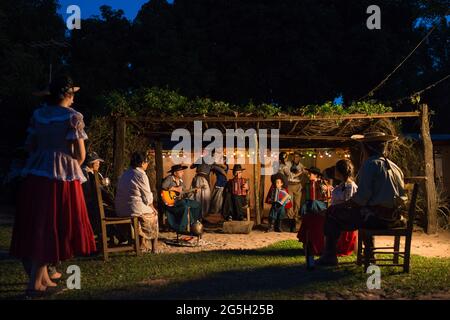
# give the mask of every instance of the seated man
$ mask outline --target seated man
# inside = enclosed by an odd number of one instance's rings
[[[361,228],[375,229],[382,228],[388,228],[397,224],[400,219],[400,208],[406,199],[406,193],[404,188],[403,173],[397,165],[385,157],[387,142],[399,139],[394,136],[387,135],[381,132],[374,132],[351,137],[356,140],[361,142],[363,150],[364,161],[358,175],[358,190],[351,199],[341,204],[331,206],[326,212],[327,217],[324,225],[325,249],[321,258],[317,261],[317,265],[337,265],[336,247],[341,231],[352,231]],[[362,239],[367,245],[373,246],[373,239]]]
[[[158,213],[153,204],[153,195],[150,188],[150,183],[146,173],[150,160],[146,154],[139,152],[134,152],[131,157],[130,168],[121,175],[118,182],[116,193],[115,205],[118,217],[129,217],[131,216],[138,217],[139,225],[139,230],[135,230],[136,235],[140,235],[141,251],[147,252],[158,253],[158,234],[159,230],[158,219]]]
[[[172,191],[176,193],[177,197],[173,205],[164,205],[168,213],[167,216],[169,224],[172,228],[179,232],[186,232],[189,227],[201,219],[201,206],[199,202],[185,197],[184,196],[190,194],[187,191],[182,179],[184,172],[187,166],[177,165],[171,166],[170,175],[165,178],[162,183],[162,191]],[[188,215],[188,208],[190,214]]]
[[[113,196],[104,188],[108,185],[108,180],[103,178],[99,171],[101,164],[104,160],[100,158],[96,152],[90,152],[88,155],[82,167],[83,172],[87,180],[82,186],[90,221],[95,235],[101,233],[100,216],[98,205],[97,196],[95,188],[95,182],[94,173],[98,172],[100,180],[103,203],[105,212],[105,216],[111,217],[115,216],[113,211],[114,201]]]
[[[240,164],[236,164],[233,168],[233,179],[229,180],[225,188],[225,194],[223,212],[225,219],[229,221],[234,220],[240,221],[244,220],[245,211],[245,207],[247,204],[247,194],[249,189],[248,180],[242,177],[242,173],[245,169],[242,168]]]

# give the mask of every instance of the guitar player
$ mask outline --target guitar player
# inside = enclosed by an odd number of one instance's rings
[[[201,219],[201,204],[197,201],[184,197],[176,199],[174,205],[170,206],[165,205],[165,207],[169,224],[173,229],[183,232],[189,230],[188,225],[190,226]],[[184,170],[189,167],[178,164],[173,166],[167,173],[171,173],[162,181],[162,189],[166,191],[173,191],[180,195],[187,191],[183,181]],[[190,214],[188,215],[188,210]]]

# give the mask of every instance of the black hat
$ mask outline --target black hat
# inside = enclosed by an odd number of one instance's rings
[[[271,176],[271,180],[272,184],[275,184],[276,180],[279,179],[282,181],[283,185],[283,187],[287,187],[288,185],[288,181],[287,177],[283,174],[279,172],[278,172]]]
[[[285,160],[288,156],[286,152],[280,152],[279,155],[279,159],[281,160]]]
[[[182,164],[176,164],[175,166],[174,164],[168,172],[169,173],[173,173],[179,171],[184,170],[188,168],[188,166],[180,165]]]
[[[235,173],[239,171],[243,171],[246,169],[242,168],[243,167],[239,164],[235,164],[237,165],[234,165],[233,170],[233,175],[237,174]]]
[[[322,174],[319,168],[313,166],[313,167],[308,168],[310,169],[304,169],[310,173],[315,174],[319,176],[322,176]]]
[[[62,76],[58,76],[53,80],[52,80],[48,88],[49,89],[38,91],[39,92],[34,92],[34,95],[39,96],[43,96],[52,95],[57,96],[64,95],[68,93],[72,93],[72,94],[80,90],[80,87],[74,85],[73,81],[71,77],[66,75],[60,75]]]
[[[101,158],[99,156],[96,152],[90,152],[87,156],[85,161],[86,161],[87,164],[89,164],[93,162],[99,160],[97,161],[103,162],[105,161]]]

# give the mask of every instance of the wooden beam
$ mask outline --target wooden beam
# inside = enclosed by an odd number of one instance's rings
[[[391,112],[380,114],[358,114],[336,115],[312,116],[294,116],[262,117],[233,117],[229,116],[219,117],[203,117],[198,116],[184,117],[141,117],[135,118],[131,117],[125,119],[136,120],[146,122],[184,122],[203,121],[223,123],[225,122],[229,123],[246,122],[282,122],[305,121],[326,121],[337,120],[360,119],[398,118],[420,117],[420,111],[412,111],[410,112]]]
[[[114,136],[114,178],[117,182],[122,173],[124,168],[125,160],[124,158],[125,156],[126,122],[124,118],[118,118],[115,123]]]
[[[425,184],[425,196],[427,211],[427,225],[426,232],[429,234],[433,234],[437,233],[438,226],[437,215],[437,203],[435,182],[434,175],[434,161],[433,146],[430,133],[429,122],[429,118],[428,105],[424,103],[421,107],[421,130],[424,153],[425,171],[425,175],[426,179]]]
[[[305,140],[307,141],[312,140],[333,141],[351,141],[351,137],[339,136],[318,136],[314,135],[310,136],[302,135],[279,135],[279,138],[285,140]],[[172,132],[168,131],[162,132],[164,131],[155,131],[150,133],[153,135],[157,135],[166,137],[170,137],[172,133]],[[267,138],[271,137],[271,133],[267,133]],[[225,132],[224,135],[226,135]]]

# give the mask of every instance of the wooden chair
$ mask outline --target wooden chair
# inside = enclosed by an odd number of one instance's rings
[[[105,213],[103,204],[103,200],[101,190],[101,186],[99,177],[98,172],[94,172],[95,182],[95,189],[96,195],[100,216],[101,229],[102,245],[102,251],[104,260],[107,261],[109,260],[109,253],[120,252],[135,251],[138,256],[142,254],[140,248],[139,237],[138,233],[139,227],[138,217],[105,217]],[[122,225],[127,224],[134,229],[134,244],[132,245],[119,246],[109,247],[108,244],[107,225]]]
[[[412,178],[405,178],[405,181],[412,182],[405,185],[406,190],[412,190],[412,194],[409,202],[409,206],[407,214],[407,225],[401,227],[386,229],[359,229],[358,233],[357,264],[360,265],[364,264],[364,270],[367,270],[370,264],[375,264],[380,267],[394,267],[396,266],[403,267],[403,272],[409,273],[410,267],[410,261],[411,243],[415,214],[415,210],[419,185],[419,181],[423,180],[423,177],[416,177]],[[367,247],[363,246],[363,238],[373,236],[394,236],[394,247]],[[392,258],[376,258],[376,254],[383,254],[392,255]],[[400,251],[400,241],[403,236],[405,239],[404,251]],[[385,260],[385,263],[379,264],[376,262],[380,262]],[[399,263],[399,258],[403,259],[402,263]]]

